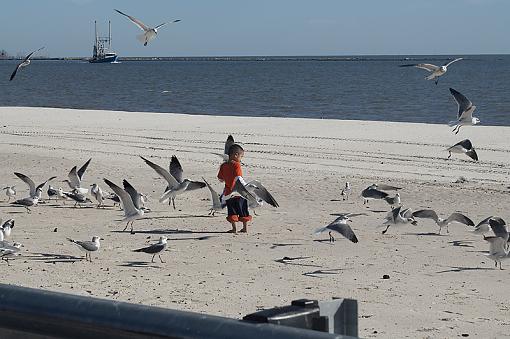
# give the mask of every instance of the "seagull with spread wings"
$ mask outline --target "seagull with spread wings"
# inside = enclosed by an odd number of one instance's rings
[[[422,218],[428,218],[434,220],[439,227],[438,234],[441,234],[442,227],[446,227],[447,233],[449,233],[448,227],[452,222],[456,222],[464,224],[468,226],[475,226],[472,220],[466,216],[460,213],[452,213],[448,218],[444,219],[439,217],[435,211],[431,209],[424,209],[413,212],[412,215],[413,217]]]
[[[458,105],[458,111],[457,120],[449,122],[449,126],[454,128],[452,132],[458,133],[461,127],[467,125],[475,125],[480,123],[480,119],[472,115],[476,108],[469,99],[459,92],[452,88],[449,88],[450,91]]]
[[[478,156],[474,147],[469,139],[465,139],[446,149],[449,153],[448,159],[450,159],[452,153],[463,153],[470,157],[472,159],[476,161],[478,161]]]
[[[90,163],[92,158],[91,158],[78,170],[77,171],[77,166],[74,166],[70,171],[68,175],[68,179],[62,181],[68,183],[69,187],[77,192],[81,194],[87,194],[90,190],[81,186],[82,180],[83,180],[83,176]]]
[[[202,179],[205,183],[210,191],[211,195],[212,205],[208,214],[214,216],[216,212],[218,212],[222,210],[226,205],[221,203],[221,197],[203,177],[202,178]]]
[[[10,77],[10,81],[12,81],[16,75],[18,71],[19,70],[24,67],[28,66],[31,62],[31,60],[30,59],[33,54],[45,48],[43,47],[40,48],[28,54],[22,62],[18,64],[13,72]]]
[[[237,194],[247,200],[249,208],[254,209],[262,207],[264,202],[265,202],[274,207],[279,207],[279,204],[266,188],[257,180],[253,180],[249,182],[244,185],[239,178],[235,182],[232,193],[228,196],[224,196],[226,201],[232,194]]]
[[[42,190],[45,185],[50,181],[56,178],[56,176],[51,177],[44,182],[36,186],[33,180],[27,176],[23,174],[18,172],[14,172],[15,175],[29,186],[29,197],[32,198],[38,197],[36,198],[40,199],[42,198]]]
[[[142,22],[136,18],[132,16],[126,14],[116,9],[115,10],[115,11],[122,15],[126,16],[129,19],[138,27],[145,33],[143,33],[137,36],[137,39],[146,46],[151,40],[155,39],[158,33],[158,29],[163,26],[169,23],[174,23],[182,21],[180,19],[160,24],[152,28],[147,26]]]
[[[314,232],[315,236],[328,230],[329,234],[329,241],[334,243],[335,239],[332,235],[332,230],[342,235],[349,240],[354,243],[359,242],[355,234],[351,228],[347,223],[348,222],[353,221],[348,217],[353,216],[359,214],[352,214],[348,213],[341,215],[328,225],[324,227],[319,228]]]
[[[437,85],[439,80],[438,78],[443,75],[447,72],[447,68],[452,64],[463,59],[464,58],[457,58],[453,60],[448,62],[441,66],[425,63],[400,65],[400,67],[414,67],[426,70],[430,72],[431,74],[424,79],[428,80],[435,80],[436,85]]]
[[[134,234],[133,228],[133,224],[136,219],[138,219],[144,215],[144,210],[141,208],[137,208],[136,205],[140,206],[139,205],[138,201],[135,205],[136,197],[133,201],[133,196],[135,196],[139,193],[124,179],[124,187],[128,187],[127,189],[123,189],[107,179],[104,179],[104,181],[114,192],[120,199],[122,203],[124,214],[124,219],[122,220],[127,222],[126,226],[123,231],[125,231],[131,221],[131,234]]]

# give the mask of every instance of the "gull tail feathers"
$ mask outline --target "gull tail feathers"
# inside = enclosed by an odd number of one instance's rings
[[[322,227],[317,229],[314,231],[314,234],[317,235],[327,230],[327,227]]]

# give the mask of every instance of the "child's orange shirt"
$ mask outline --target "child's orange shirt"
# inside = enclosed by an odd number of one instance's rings
[[[225,187],[223,193],[224,195],[228,195],[232,192],[235,181],[238,176],[242,176],[242,171],[240,162],[234,161],[228,161],[230,162],[223,163],[220,167],[217,177],[225,182]]]

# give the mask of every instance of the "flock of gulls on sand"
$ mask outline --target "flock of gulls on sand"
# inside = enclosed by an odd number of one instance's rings
[[[89,159],[79,170],[76,165],[68,172],[68,179],[62,180],[70,187],[67,192],[61,187],[55,188],[50,183],[58,177],[52,176],[37,186],[31,178],[19,172],[13,173],[27,185],[29,189],[27,197],[16,200],[16,185],[8,186],[3,189],[11,205],[24,207],[28,213],[43,200],[43,188],[48,184],[47,194],[49,200],[53,199],[64,202],[73,201],[76,208],[93,202],[88,196],[89,195],[97,201],[97,208],[105,207],[104,202],[108,198],[115,204],[120,202],[124,217],[121,222],[127,222],[123,232],[130,226],[130,233],[135,234],[133,227],[134,221],[140,218],[151,210],[145,206],[147,195],[138,191],[124,178],[121,188],[109,179],[104,178],[104,182],[113,192],[108,194],[95,182],[89,188],[83,186],[83,177],[92,159]],[[167,203],[175,208],[175,201],[178,196],[207,186],[210,192],[212,205],[209,211],[209,215],[221,211],[226,207],[220,196],[209,183],[184,178],[184,171],[178,159],[174,154],[171,158],[168,170],[143,157],[139,157],[161,177],[166,180],[167,184],[159,200],[160,203]],[[225,199],[235,195],[245,197],[251,209],[261,208],[265,202],[275,207],[279,206],[275,199],[259,181],[255,180],[248,182],[245,187],[238,179],[232,193]],[[20,243],[9,243],[6,239],[10,237],[14,223],[14,219],[9,219],[0,227],[0,257],[8,263],[11,258],[20,254]],[[100,250],[100,236],[93,236],[91,241],[80,241],[68,238],[67,239],[76,245],[85,252],[85,260],[92,261],[91,253]],[[134,252],[141,252],[151,254],[153,263],[156,255],[163,261],[160,255],[167,247],[167,237],[161,236],[158,242],[149,246],[134,250]],[[234,142],[233,136],[229,135],[225,144],[225,153]],[[219,154],[225,160],[225,154]],[[15,201],[10,202],[14,197]]]

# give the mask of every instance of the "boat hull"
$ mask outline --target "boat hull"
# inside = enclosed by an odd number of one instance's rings
[[[93,58],[88,61],[91,63],[111,63],[116,62],[117,58],[117,55],[113,56],[109,56],[101,58]]]

